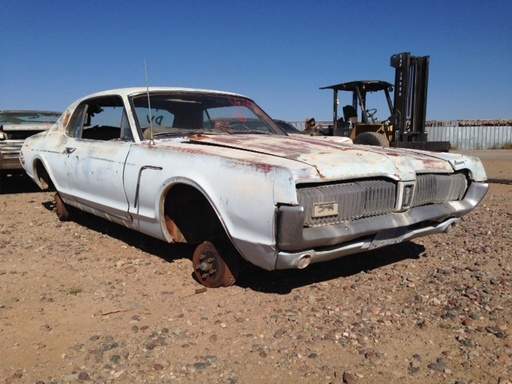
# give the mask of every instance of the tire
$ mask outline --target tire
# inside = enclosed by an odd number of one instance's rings
[[[380,133],[372,132],[366,132],[360,134],[356,136],[354,140],[353,139],[354,144],[362,145],[379,146],[385,148],[389,148],[389,142],[385,135]]]
[[[198,282],[209,288],[226,287],[231,286],[235,283],[239,269],[239,265],[238,254],[233,253],[228,247],[223,247],[221,253],[210,241],[205,241],[198,246],[195,250],[192,259],[194,271],[194,275]]]

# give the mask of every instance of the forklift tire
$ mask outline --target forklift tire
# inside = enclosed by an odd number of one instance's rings
[[[366,132],[360,134],[356,136],[354,140],[353,139],[354,144],[377,146],[388,148],[389,146],[389,142],[385,135],[380,133],[372,132]]]

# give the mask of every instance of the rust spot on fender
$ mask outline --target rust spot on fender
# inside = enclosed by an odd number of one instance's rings
[[[190,140],[193,141],[201,141],[207,138],[206,137],[206,136],[199,134],[198,135],[194,135],[189,137]]]
[[[271,172],[272,171],[272,167],[270,165],[266,164],[255,164],[255,168],[265,173],[266,174]]]

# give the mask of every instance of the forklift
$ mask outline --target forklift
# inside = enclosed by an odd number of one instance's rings
[[[429,64],[429,56],[420,57],[411,56],[409,51],[391,56],[390,64],[395,70],[395,85],[385,81],[373,80],[353,81],[320,88],[333,90],[333,122],[328,131],[328,135],[345,136],[351,138],[355,144],[374,145],[384,147],[398,147],[447,152],[450,148],[450,142],[429,142],[425,128]],[[367,95],[374,92],[384,93],[386,104],[389,109],[389,116],[386,120],[378,121],[376,117],[377,109],[367,107]],[[352,92],[352,103],[342,106],[342,116],[338,114],[339,100],[338,95],[340,91]],[[393,102],[390,94],[394,91]]]

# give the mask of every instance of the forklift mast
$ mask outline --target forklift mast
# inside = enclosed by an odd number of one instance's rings
[[[427,101],[429,64],[430,56],[425,56],[421,57],[415,56],[411,56],[409,52],[402,53],[393,55],[390,60],[390,65],[395,68],[395,78],[394,109],[393,114],[395,119],[394,123],[395,141],[403,142],[416,141],[427,141],[427,135],[425,128]]]

